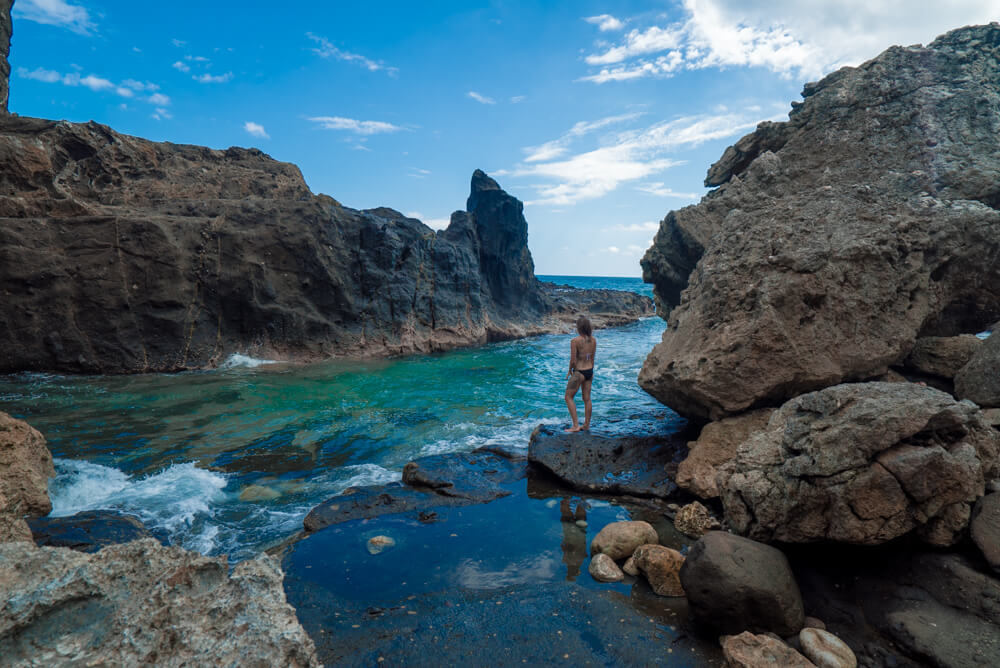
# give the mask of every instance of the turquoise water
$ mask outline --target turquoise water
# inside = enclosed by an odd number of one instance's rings
[[[243,559],[298,532],[308,510],[349,486],[397,481],[405,464],[417,456],[475,449],[490,442],[525,450],[531,430],[540,423],[569,423],[562,396],[570,336],[553,335],[433,355],[369,361],[332,361],[303,366],[275,364],[235,355],[227,368],[212,371],[116,377],[27,374],[0,377],[0,409],[28,421],[45,435],[56,460],[57,476],[49,487],[57,517],[94,509],[114,509],[138,515],[150,526],[166,533],[172,542],[208,554],[224,554]],[[594,390],[594,429],[608,431],[671,432],[679,418],[639,389],[635,380],[645,355],[661,337],[664,321],[650,318],[626,327],[600,331]],[[581,287],[610,287],[650,294],[640,279],[541,277]]]

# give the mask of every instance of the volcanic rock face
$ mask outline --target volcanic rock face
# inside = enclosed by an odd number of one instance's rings
[[[1000,334],[995,331],[973,354],[966,365],[959,370],[955,378],[955,390],[958,397],[971,400],[983,407],[1000,407]]]
[[[14,0],[0,0],[0,114],[6,114],[8,110],[9,86],[10,65],[8,59],[12,34],[12,22],[9,17]]]
[[[848,380],[871,379],[906,357],[918,337],[979,332],[1000,316],[1000,153],[995,150],[1000,126],[1000,24],[954,30],[926,47],[892,48],[860,67],[842,69],[803,89],[804,103],[795,104],[787,122],[762,124],[756,132],[738,141],[709,172],[708,185],[721,185],[699,204],[669,214],[643,260],[644,278],[654,284],[661,313],[672,307],[663,341],[650,353],[639,379],[642,386],[661,401],[688,416],[717,419]]]
[[[735,458],[721,468],[717,479],[727,519],[734,530],[755,540],[797,542],[828,540],[869,545],[880,544],[917,528],[926,542],[943,546],[954,543],[968,524],[972,503],[984,493],[985,481],[995,478],[1000,468],[1000,434],[990,426],[971,402],[958,402],[943,392],[909,383],[842,384],[790,400],[773,414],[765,430],[753,434],[738,450]]]
[[[55,474],[52,458],[42,435],[26,423],[0,411],[0,543],[13,540],[32,542],[32,534],[23,517],[36,517],[47,515],[51,510],[51,503],[47,494],[48,479]]]

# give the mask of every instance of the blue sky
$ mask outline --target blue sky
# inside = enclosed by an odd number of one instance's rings
[[[472,170],[481,167],[526,204],[530,245],[538,274],[637,276],[638,261],[667,211],[695,202],[704,192],[703,175],[724,149],[762,120],[782,120],[804,84],[845,64],[858,64],[893,44],[925,43],[951,28],[1000,19],[998,0],[801,2],[795,1],[686,0],[655,2],[254,2],[147,2],[99,0],[15,0],[10,109],[22,115],[105,123],[122,132],[152,139],[216,147],[253,146],[300,167],[310,187],[355,208],[390,206],[440,228],[453,210],[464,208]]]

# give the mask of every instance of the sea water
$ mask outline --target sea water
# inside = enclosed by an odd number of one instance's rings
[[[55,458],[56,476],[49,485],[54,516],[67,516],[86,510],[104,509],[134,514],[176,544],[211,555],[224,554],[238,561],[296,534],[310,508],[349,487],[399,481],[404,464],[419,456],[470,450],[490,443],[525,451],[531,431],[539,424],[569,424],[562,396],[568,362],[570,335],[549,335],[438,354],[365,361],[334,360],[308,365],[288,365],[235,354],[217,370],[133,376],[69,376],[41,374],[0,375],[0,409],[27,421],[44,434]],[[647,318],[630,325],[596,332],[599,341],[593,390],[595,431],[656,433],[674,431],[680,418],[639,389],[636,379],[645,356],[660,339],[665,325],[660,318]],[[541,279],[586,288],[612,288],[652,294],[639,279],[552,276]]]

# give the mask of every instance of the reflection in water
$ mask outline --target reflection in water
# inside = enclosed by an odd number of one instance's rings
[[[565,497],[560,501],[560,516],[563,536],[561,546],[563,556],[562,560],[566,567],[566,581],[575,581],[576,577],[580,574],[581,566],[587,555],[586,528],[578,525],[578,521],[585,522],[588,505],[584,499]],[[572,503],[575,499],[576,503],[575,511],[572,507]]]

